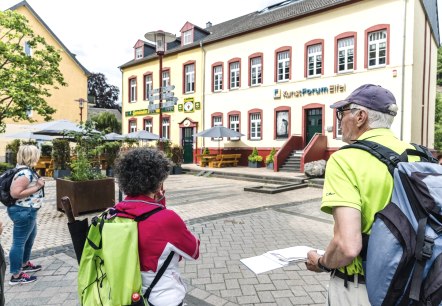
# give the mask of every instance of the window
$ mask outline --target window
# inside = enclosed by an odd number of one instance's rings
[[[169,132],[170,130],[170,118],[163,118],[162,121],[162,137],[168,139],[170,138]]]
[[[276,114],[276,137],[277,139],[281,139],[288,138],[289,122],[289,112],[287,111],[277,111]]]
[[[141,47],[137,48],[136,49],[136,59],[139,59],[143,57],[143,48]]]
[[[277,66],[277,80],[278,82],[283,81],[287,81],[289,80],[290,70],[290,56],[289,51],[283,51],[285,52],[281,52],[277,53],[277,61],[278,59]]]
[[[313,76],[317,76],[322,74],[322,44],[314,44],[316,45],[312,45],[308,46],[307,50],[308,56],[308,75],[309,77]]]
[[[33,112],[32,107],[28,107],[26,111],[26,114],[27,118],[31,118],[33,116]]]
[[[183,33],[183,45],[185,45],[189,44],[193,42],[192,39],[192,30],[188,30]]]
[[[169,70],[167,70],[162,72],[162,87],[165,87],[170,85],[170,75]]]
[[[188,64],[190,65],[185,65],[185,93],[189,93],[194,92],[195,88],[195,65],[193,64]]]
[[[379,30],[381,31],[372,32],[368,34],[368,67],[377,67],[386,65],[387,45],[387,30]]]
[[[251,113],[250,116],[250,139],[253,140],[260,140],[261,138],[261,114],[259,113]]]
[[[235,131],[240,132],[239,125],[239,115],[229,115],[229,125],[230,129]],[[239,140],[239,137],[231,137],[230,140]]]
[[[129,102],[136,102],[136,91],[137,87],[136,82],[136,78],[133,78],[129,80]]]
[[[145,84],[145,95],[144,99],[147,100],[149,100],[149,95],[153,94],[152,89],[153,91],[153,88],[152,75],[150,74],[144,76]]]
[[[214,79],[214,83],[213,85],[214,91],[221,91],[222,89],[222,83],[223,79],[222,70],[222,66],[215,66],[213,69],[213,74],[214,76],[213,81]]]
[[[212,119],[213,127],[218,126],[222,126],[222,117],[220,116],[213,116]],[[215,138],[211,138],[214,140],[222,140],[222,138],[217,137]]]
[[[234,89],[239,88],[240,80],[240,73],[239,62],[234,62],[229,64],[230,74],[230,89]]]
[[[27,40],[24,44],[24,51],[27,56],[32,56],[32,49],[28,41]]]
[[[136,132],[137,130],[137,125],[136,120],[132,120],[130,121],[129,122],[129,130],[130,134],[132,132]]]
[[[262,83],[262,58],[260,57],[254,57],[256,58],[251,58],[250,63],[250,75],[251,77],[250,82],[251,86],[253,86],[258,85]]]
[[[153,133],[153,128],[152,119],[144,119],[144,130],[149,132],[152,133]]]
[[[348,38],[339,39],[337,43],[338,45],[338,55],[337,53],[338,59],[338,72],[344,72],[353,71],[354,69],[354,37],[346,37]]]

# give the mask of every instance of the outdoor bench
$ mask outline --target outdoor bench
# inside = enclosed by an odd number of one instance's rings
[[[219,154],[221,155],[217,155],[215,160],[209,161],[209,167],[219,168],[225,166],[223,165],[228,165],[236,167],[238,164],[241,157],[241,154]]]

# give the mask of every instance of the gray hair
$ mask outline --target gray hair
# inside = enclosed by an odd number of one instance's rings
[[[394,118],[392,115],[385,113],[373,110],[357,104],[351,102],[350,107],[352,109],[358,109],[363,110],[367,113],[368,117],[368,124],[369,128],[373,129],[378,128],[390,128],[393,122]],[[398,112],[398,108],[396,104],[391,104],[388,109],[388,110],[396,113]]]
[[[145,195],[156,192],[160,189],[161,185],[165,180],[168,177],[171,165],[169,160],[162,151],[151,148],[142,147],[133,149],[122,155],[116,160],[114,171],[121,190],[127,195],[132,196]]]

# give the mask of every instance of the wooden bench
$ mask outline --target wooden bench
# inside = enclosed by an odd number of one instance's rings
[[[235,167],[237,166],[241,157],[241,154],[219,154],[221,155],[217,155],[215,160],[209,161],[209,167],[218,168],[222,167],[225,165],[229,165]]]

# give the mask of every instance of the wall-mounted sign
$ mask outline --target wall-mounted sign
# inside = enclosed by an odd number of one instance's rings
[[[194,110],[194,98],[192,97],[188,97],[190,98],[184,98],[184,102],[183,106],[185,114],[186,113],[193,112]]]
[[[195,102],[195,108],[196,110],[200,110],[201,108],[201,103],[199,102]]]
[[[177,105],[178,107],[178,111],[182,112],[183,110],[183,104],[179,104]]]
[[[335,85],[331,85],[327,87],[326,86],[322,87],[312,88],[304,88],[300,90],[290,91],[283,91],[280,89],[274,89],[274,94],[273,92],[274,99],[279,99],[282,97],[286,99],[293,98],[308,96],[319,95],[330,94],[341,93],[346,91],[346,87],[345,83],[344,85],[337,84]]]

